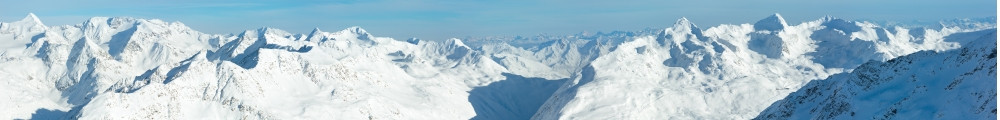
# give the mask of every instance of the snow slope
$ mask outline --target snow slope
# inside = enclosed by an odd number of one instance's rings
[[[994,29],[990,34],[983,35],[973,41],[966,43],[963,48],[941,52],[927,51],[919,52],[885,61],[874,61],[865,63],[852,72],[834,75],[827,79],[811,81],[805,86],[781,100],[777,101],[754,119],[990,119],[996,119],[996,81],[996,33]]]
[[[227,35],[212,35],[193,30],[181,23],[123,17],[95,17],[76,25],[48,26],[32,14],[21,20],[0,24],[0,85],[7,86],[0,88],[0,118],[31,119],[384,119],[658,119],[668,118],[689,119],[746,119],[754,117],[768,105],[813,80],[823,79],[834,74],[853,71],[867,61],[883,61],[922,50],[943,51],[959,48],[979,36],[995,33],[995,24],[936,28],[882,27],[871,23],[850,21],[830,17],[790,26],[778,13],[752,24],[724,25],[703,29],[683,18],[669,28],[652,31],[618,32],[523,38],[479,38],[432,41],[417,39],[399,40],[376,36],[359,27],[352,27],[333,32],[316,29],[306,34],[295,34],[268,27]]]

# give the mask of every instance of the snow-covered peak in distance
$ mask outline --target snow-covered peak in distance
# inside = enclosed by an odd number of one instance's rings
[[[29,13],[26,17],[21,20],[17,22],[11,23],[14,24],[27,25],[33,27],[43,27],[45,26],[42,22],[35,14],[31,13]]]
[[[421,42],[419,41],[423,41],[421,39],[413,37],[414,38],[410,38],[406,40],[408,43],[414,44],[418,44]]]
[[[444,42],[444,48],[442,52],[443,53],[447,54],[446,58],[457,61],[473,53],[473,49],[463,43],[462,40],[455,38],[450,38]]]
[[[372,37],[372,35],[362,28],[358,26],[353,26],[342,30],[337,32],[337,33],[344,34],[350,34],[357,35],[359,40],[360,39],[365,40],[373,38]]]
[[[456,46],[460,47],[469,48],[469,46],[465,45],[462,41],[461,39],[454,38],[450,38],[445,41],[445,45],[446,44],[450,46]]]
[[[361,35],[365,35],[370,34],[367,31],[362,28],[358,26],[353,26],[351,27],[345,29],[345,30],[350,32],[353,33]]]
[[[40,19],[33,13],[29,13],[25,18],[20,21],[30,21],[36,24],[41,24],[39,25],[43,26],[45,25],[41,25],[42,23]]]
[[[15,36],[20,37],[33,37],[31,36],[24,36],[27,34],[34,34],[45,31],[46,27],[38,17],[34,15],[36,14],[30,13],[22,19],[21,20],[8,23],[0,23],[0,28],[3,28],[3,32],[4,31],[14,32]],[[18,41],[21,42],[26,42],[24,41]]]
[[[887,27],[889,28],[893,27],[916,28],[939,29],[944,28],[948,28],[955,27],[967,30],[979,30],[986,29],[995,28],[997,19],[996,16],[989,16],[987,17],[961,18],[944,19],[939,21],[897,21],[879,20],[875,19],[871,20],[854,20],[857,21],[866,21],[875,23],[881,26]]]
[[[882,61],[923,50],[948,51],[973,42],[969,39],[996,32],[994,28],[973,30],[957,27],[930,29],[879,26],[871,23],[828,18],[791,25],[784,23],[780,15],[775,14],[753,24],[723,25],[701,29],[685,18],[678,19],[670,28],[630,32],[615,32],[580,35],[543,35],[535,37],[450,39],[441,41],[412,39],[402,40],[374,36],[360,27],[352,27],[334,32],[326,32],[317,28],[306,34],[296,34],[273,28],[261,28],[228,35],[205,34],[191,29],[181,23],[122,17],[95,17],[79,25],[46,26],[30,15],[24,20],[0,24],[0,79],[0,101],[0,107],[9,108],[0,113],[0,118],[92,118],[147,119],[151,118],[268,119],[464,119],[519,118],[670,119],[743,119],[752,117],[772,103],[809,82],[854,69],[854,61]]]
[[[701,36],[701,32],[702,30],[696,26],[693,22],[689,21],[686,17],[682,17],[676,21],[670,29],[665,30],[665,33],[675,33],[673,34],[680,33],[687,33],[692,34],[696,36]]]
[[[44,28],[45,26],[42,22],[35,14],[31,13],[28,14],[28,15],[21,19],[21,20],[9,23],[4,23],[7,25],[18,25],[18,28],[22,28],[26,29],[34,27],[39,27]]]
[[[318,28],[314,28],[314,30],[305,37],[306,40],[320,42],[332,40],[351,40],[355,39],[360,40],[366,40],[364,41],[356,41],[359,42],[365,42],[376,38],[362,28],[357,26],[353,26],[336,32],[323,32]]]
[[[675,26],[671,28],[678,28],[682,29],[687,28],[697,28],[697,26],[692,22],[685,17],[682,17],[677,20],[676,21],[673,25]]]
[[[754,24],[754,29],[758,31],[766,30],[767,31],[779,31],[783,29],[787,26],[788,26],[784,19],[785,18],[782,18],[780,14],[776,13],[768,17],[758,21]]]
[[[699,28],[693,23],[686,18],[682,17],[675,22],[672,27],[665,29],[658,35],[663,37],[658,37],[657,42],[664,46],[668,46],[673,45],[673,46],[680,45],[683,43],[693,43],[691,41],[702,41],[707,40],[702,33],[702,29]]]
[[[312,40],[310,39],[318,34],[322,33],[324,31],[320,30],[317,26],[317,28],[315,28],[307,35],[305,39],[308,40]]]
[[[795,55],[788,55],[794,52],[803,53],[809,51],[801,51],[802,49],[794,51],[790,50],[792,46],[789,46],[783,38],[779,36],[779,33],[782,33],[788,25],[783,18],[778,14],[776,13],[772,15],[756,22],[753,26],[755,32],[750,34],[750,39],[748,48],[759,53],[764,55],[769,58],[781,58]],[[790,29],[789,32],[784,32],[787,33],[793,32]],[[795,40],[798,41],[806,41],[804,40]],[[792,42],[791,40],[788,42]]]

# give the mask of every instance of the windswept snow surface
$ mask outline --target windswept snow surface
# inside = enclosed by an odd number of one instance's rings
[[[753,24],[721,25],[704,29],[682,17],[671,28],[633,32],[585,33],[566,36],[472,38],[431,41],[414,38],[402,40],[376,36],[357,26],[333,32],[316,29],[306,34],[297,34],[267,27],[228,35],[205,34],[192,29],[181,23],[123,17],[96,17],[75,25],[47,26],[32,14],[19,21],[0,23],[0,83],[7,87],[0,88],[0,118],[29,119],[406,119],[744,119],[753,118],[774,102],[814,80],[824,79],[834,74],[850,72],[870,61],[884,61],[920,51],[950,51],[969,44],[979,44],[981,35],[996,35],[995,23],[985,24],[963,21],[937,28],[881,26],[868,22],[851,21],[829,17],[794,25],[788,24],[777,13]],[[973,76],[979,78],[997,78],[993,76]]]

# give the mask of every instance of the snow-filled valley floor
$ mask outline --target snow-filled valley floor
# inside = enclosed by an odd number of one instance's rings
[[[942,22],[938,25],[904,27],[826,17],[797,24],[787,23],[778,13],[750,23],[700,27],[685,18],[678,19],[672,26],[662,29],[592,33],[561,36],[504,37],[433,40],[381,38],[357,26],[337,31],[314,30],[310,33],[291,33],[267,27],[226,35],[201,33],[179,22],[123,17],[95,17],[75,25],[48,26],[32,14],[20,21],[0,22],[0,86],[0,119],[429,119],[481,119],[485,120],[538,119],[907,119],[915,118],[952,119],[996,119],[996,17],[983,21],[965,19]]]

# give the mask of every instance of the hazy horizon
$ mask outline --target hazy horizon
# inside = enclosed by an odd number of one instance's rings
[[[436,0],[403,1],[387,0],[363,1],[355,0],[331,2],[327,1],[268,1],[264,0],[248,1],[124,1],[117,0],[93,1],[58,1],[40,0],[36,1],[14,1],[0,6],[0,21],[7,22],[18,20],[33,12],[47,25],[70,25],[82,23],[91,17],[130,17],[181,22],[198,31],[214,34],[238,33],[246,30],[268,27],[276,28],[295,33],[309,33],[314,27],[327,31],[335,31],[354,26],[365,28],[375,35],[403,39],[413,37],[431,40],[440,40],[453,37],[516,36],[531,36],[541,34],[571,34],[583,32],[605,32],[617,30],[635,30],[670,27],[678,18],[685,17],[701,27],[710,27],[725,24],[751,23],[778,12],[792,25],[829,16],[853,20],[878,20],[904,22],[920,21],[927,22],[961,18],[979,18],[996,16],[996,1],[977,0],[957,1],[903,0],[881,1],[804,1],[782,0],[752,1],[697,1],[687,2],[665,1],[494,1],[458,1]]]

